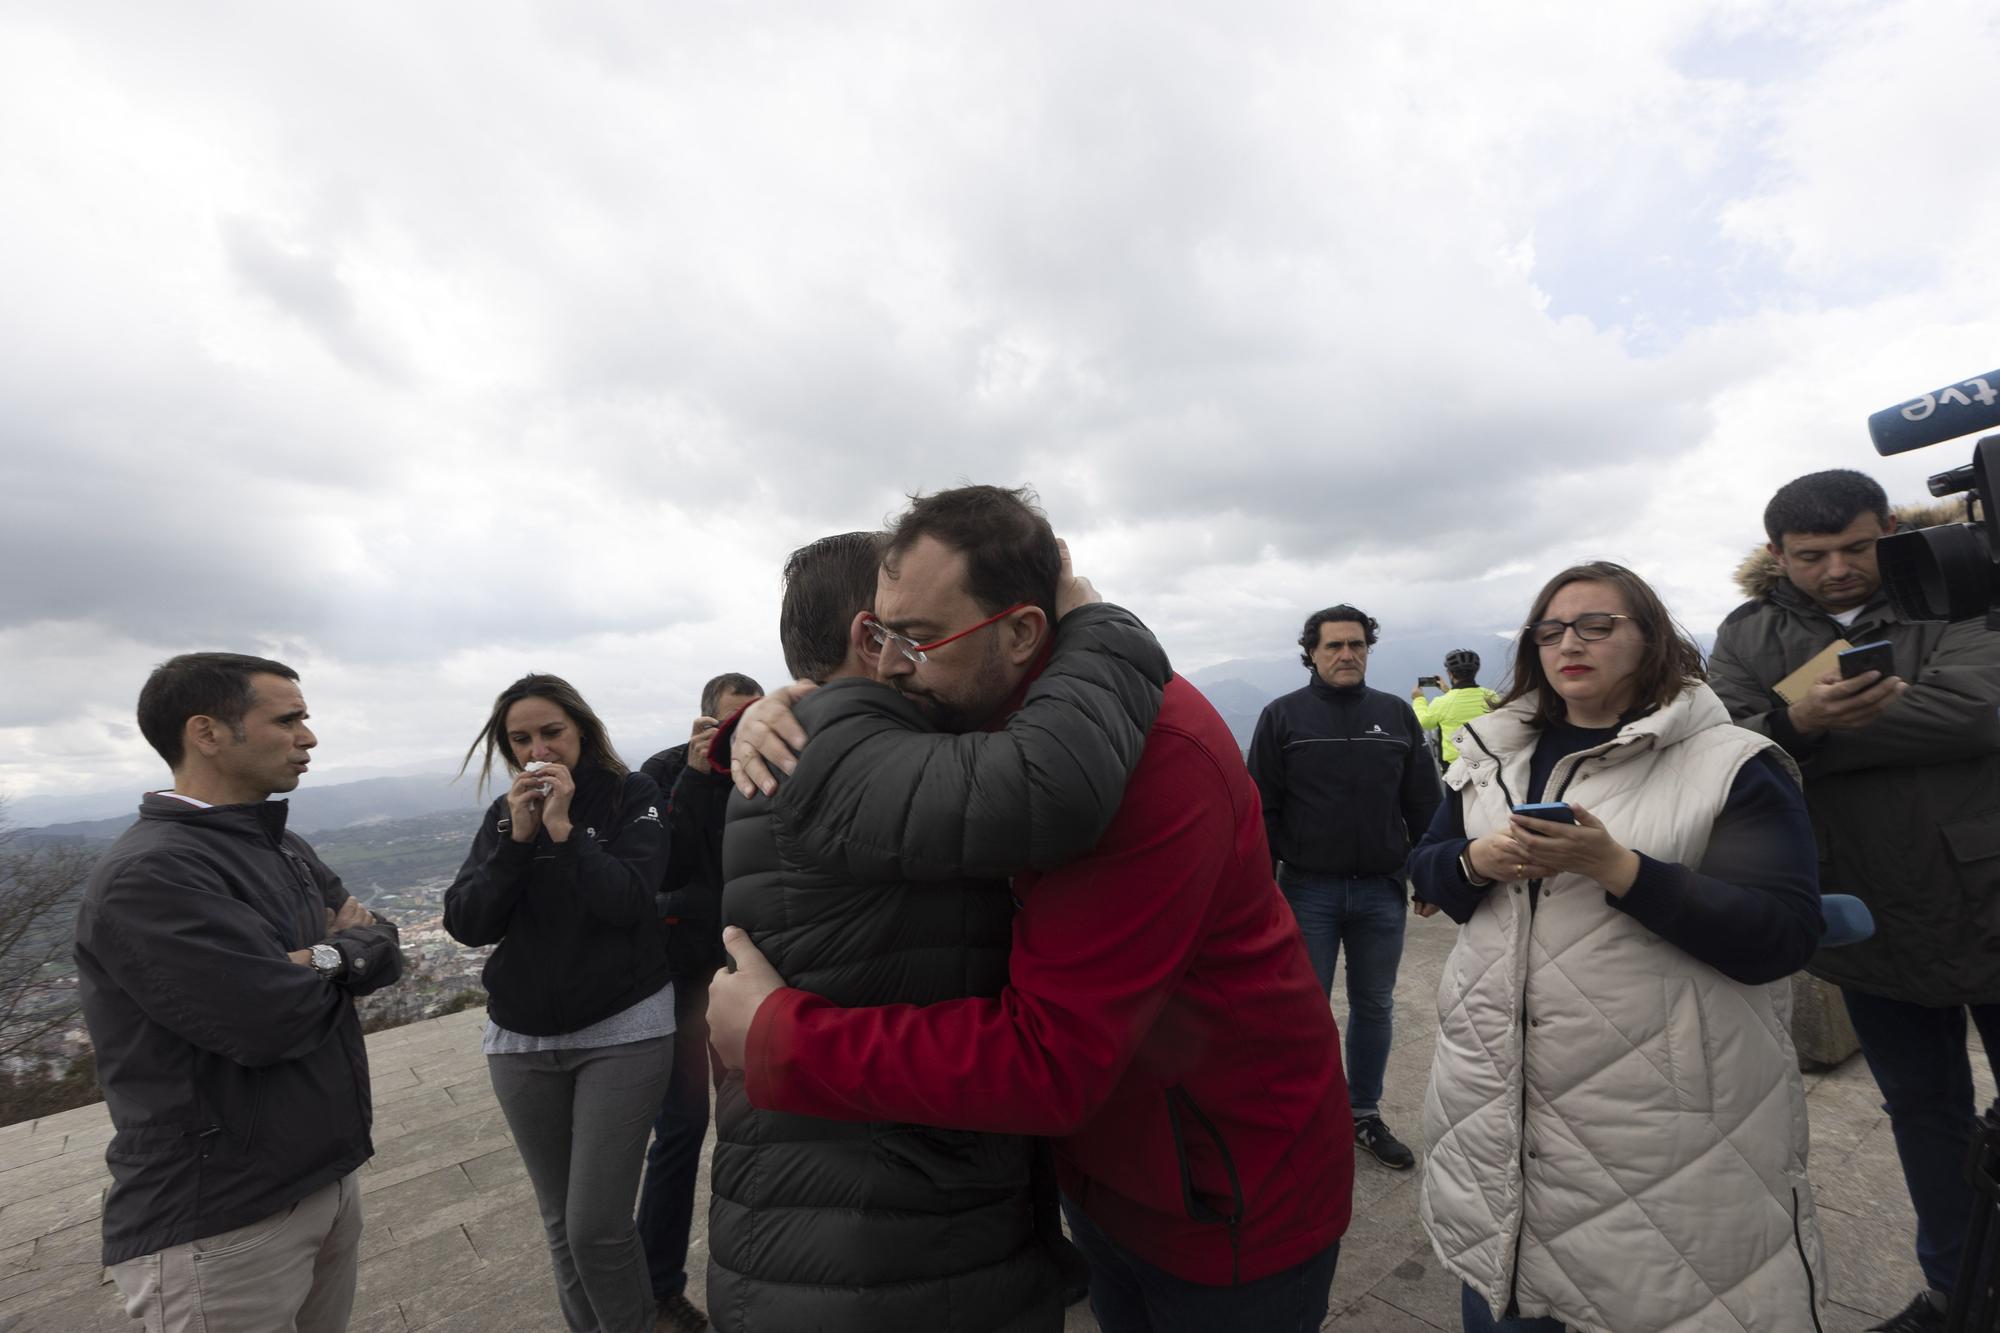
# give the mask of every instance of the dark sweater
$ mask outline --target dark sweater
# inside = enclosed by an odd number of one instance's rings
[[[1802,794],[1773,757],[1761,754],[1738,771],[1723,811],[1717,817],[1699,870],[1639,854],[1640,870],[1633,886],[1622,898],[1606,893],[1605,901],[1701,962],[1744,984],[1764,984],[1797,972],[1813,954],[1823,931],[1814,842]],[[1467,846],[1460,800],[1446,800],[1408,864],[1417,899],[1433,903],[1462,925],[1491,888],[1467,883],[1458,861]],[[1563,757],[1609,741],[1619,728],[1589,729],[1556,722],[1545,729],[1531,760],[1529,802],[1543,801],[1548,776]]]

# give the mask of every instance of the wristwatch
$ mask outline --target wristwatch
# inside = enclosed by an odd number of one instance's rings
[[[330,944],[320,943],[310,947],[310,965],[323,978],[330,980],[340,975],[345,968],[345,959],[340,950]]]
[[[1482,878],[1476,874],[1469,860],[1469,849],[1461,853],[1457,861],[1462,877],[1470,887],[1489,887],[1494,881]]]

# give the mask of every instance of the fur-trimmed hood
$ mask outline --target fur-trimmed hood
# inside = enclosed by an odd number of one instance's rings
[[[1783,576],[1766,543],[1757,543],[1735,569],[1734,581],[1747,598],[1757,599],[1766,596]],[[1898,531],[1965,521],[1965,510],[1962,498],[1909,503],[1893,506]]]

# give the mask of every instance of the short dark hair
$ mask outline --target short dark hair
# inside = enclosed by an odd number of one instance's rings
[[[762,696],[766,691],[754,680],[743,673],[722,673],[711,679],[703,686],[700,696],[700,711],[703,716],[714,717],[722,694],[726,692],[749,697]]]
[[[579,767],[597,767],[618,778],[630,771],[611,744],[606,727],[571,684],[559,677],[544,673],[528,673],[502,690],[495,700],[488,719],[468,749],[458,774],[462,777],[474,754],[485,748],[478,782],[482,792],[489,782],[494,754],[499,752],[510,775],[521,770],[506,739],[506,717],[512,706],[529,697],[543,698],[561,708],[577,727],[580,743]]]
[[[925,535],[965,555],[967,592],[982,609],[992,614],[1019,603],[1041,607],[1052,626],[1056,618],[1055,600],[1062,559],[1055,535],[1031,487],[1005,488],[989,485],[969,485],[928,495],[912,494],[910,507],[891,525],[882,556],[882,566],[894,576],[898,559]]]
[[[283,663],[259,657],[219,652],[198,652],[175,656],[154,668],[139,693],[136,718],[142,734],[173,770],[184,758],[186,721],[193,716],[209,716],[228,726],[237,740],[243,739],[243,718],[256,699],[250,677],[264,673],[297,682],[299,673]]]
[[[1782,548],[1784,534],[1817,535],[1841,532],[1864,513],[1875,513],[1886,529],[1892,516],[1887,496],[1881,485],[1865,474],[1851,469],[1831,469],[1801,476],[1779,488],[1767,505],[1763,522],[1771,544]]]
[[[1659,597],[1646,581],[1630,569],[1612,562],[1597,561],[1571,566],[1553,577],[1540,591],[1517,638],[1511,680],[1501,705],[1532,695],[1537,705],[1530,723],[1542,727],[1566,717],[1566,704],[1543,672],[1539,650],[1527,628],[1545,618],[1550,602],[1563,587],[1576,582],[1600,582],[1618,588],[1645,642],[1645,652],[1635,673],[1631,709],[1648,711],[1671,702],[1691,683],[1707,679],[1699,648],[1674,621]]]
[[[841,667],[847,656],[850,626],[856,613],[872,609],[880,563],[881,533],[858,531],[824,537],[792,551],[784,566],[779,632],[786,667],[793,677],[823,682]]]
[[[1301,652],[1301,662],[1309,668],[1313,667],[1312,652],[1318,645],[1321,627],[1327,623],[1349,622],[1362,624],[1366,643],[1371,647],[1379,641],[1379,625],[1376,620],[1352,605],[1340,604],[1314,612],[1306,621],[1298,641]]]

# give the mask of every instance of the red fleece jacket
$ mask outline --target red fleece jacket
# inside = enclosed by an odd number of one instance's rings
[[[1199,692],[1175,677],[1115,820],[1093,853],[1054,872],[1018,876],[1009,987],[996,998],[844,1010],[802,990],[779,990],[760,1007],[748,1036],[746,1090],[755,1106],[824,1118],[898,1121],[1053,1137],[1063,1190],[1116,1241],[1150,1263],[1189,1281],[1219,1285],[1271,1275],[1316,1254],[1344,1234],[1351,1211],[1353,1134],[1336,1030],[1294,919],[1274,883],[1258,797],[1227,727]]]

